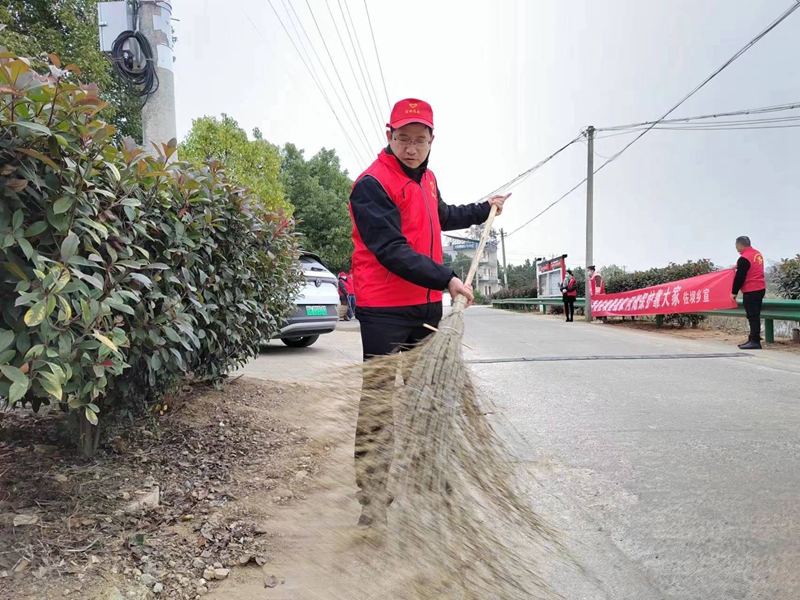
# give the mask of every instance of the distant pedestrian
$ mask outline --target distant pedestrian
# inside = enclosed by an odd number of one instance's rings
[[[732,290],[732,297],[735,302],[741,290],[743,297],[743,303],[750,326],[750,335],[748,341],[739,345],[739,349],[748,350],[761,349],[761,310],[766,291],[766,284],[763,255],[752,246],[749,236],[742,236],[736,239],[736,249],[741,254],[737,262],[736,273]]]
[[[566,270],[567,275],[565,279],[562,283],[560,287],[563,296],[563,300],[566,318],[566,322],[574,322],[574,312],[575,302],[577,295],[577,286],[572,270]]]
[[[600,273],[596,271],[596,267],[593,265],[587,267],[587,273],[591,288],[590,289],[590,296],[592,299],[597,295],[602,295],[606,293],[605,288],[604,281]],[[607,322],[607,317],[599,317],[595,319],[604,322]]]
[[[346,285],[348,293],[347,299],[349,308],[353,316],[355,319],[356,305],[355,284],[352,272],[347,274],[347,285]]]
[[[350,321],[354,316],[349,298],[351,290],[349,286],[348,277],[345,272],[340,272],[338,276],[338,287],[340,302],[347,307],[345,321]]]

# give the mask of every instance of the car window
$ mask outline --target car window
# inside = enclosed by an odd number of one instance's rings
[[[306,270],[317,271],[323,272],[326,271],[325,267],[321,265],[318,261],[310,257],[305,256],[301,256],[300,259],[301,263]]]

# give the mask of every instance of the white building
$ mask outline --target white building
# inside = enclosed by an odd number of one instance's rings
[[[503,288],[498,278],[498,245],[496,241],[490,239],[486,245],[478,267],[474,288],[487,297]],[[473,258],[479,244],[479,240],[469,238],[444,235],[443,252],[453,259],[460,253]],[[463,275],[458,272],[459,278]]]

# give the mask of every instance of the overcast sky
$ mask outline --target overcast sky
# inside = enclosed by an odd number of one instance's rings
[[[367,0],[390,101],[417,96],[433,104],[437,131],[430,160],[445,201],[458,204],[475,201],[552,153],[589,125],[604,127],[658,118],[787,8],[795,0],[573,0],[503,0]],[[309,0],[311,13],[305,0],[271,0],[292,35],[296,35],[287,10],[290,2],[325,67],[324,73],[311,53],[323,85],[358,152],[351,151],[342,130],[266,0],[175,0],[177,117],[179,136],[185,136],[195,118],[227,112],[249,131],[257,126],[273,144],[295,143],[310,156],[323,147],[336,149],[352,178],[378,153],[389,109],[362,0]],[[644,268],[706,257],[724,266],[735,263],[734,239],[744,233],[771,261],[800,254],[800,127],[768,130],[700,131],[652,131],[595,178],[594,262]],[[799,10],[675,112],[674,118],[800,101],[800,14]],[[543,216],[507,240],[508,262],[565,253],[573,266],[585,261],[585,187],[580,188]],[[497,226],[513,231],[585,177],[587,147],[577,142],[517,188]],[[351,46],[339,7],[349,10],[379,104],[379,121],[361,99],[371,97],[352,74],[347,57],[361,80],[355,52],[344,53],[331,18],[330,7],[346,46]],[[596,140],[596,153],[609,157],[633,137],[629,135]],[[339,76],[329,62],[323,39],[332,55]],[[337,87],[334,93],[325,71]]]

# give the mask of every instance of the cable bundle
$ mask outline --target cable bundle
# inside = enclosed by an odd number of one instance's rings
[[[134,94],[140,97],[148,97],[158,90],[159,84],[155,66],[152,46],[146,37],[139,31],[128,30],[119,35],[112,46],[111,57],[116,73],[128,86]],[[125,44],[131,40],[135,40],[141,51],[144,61],[144,66],[136,66],[134,54],[131,50],[125,48]]]

